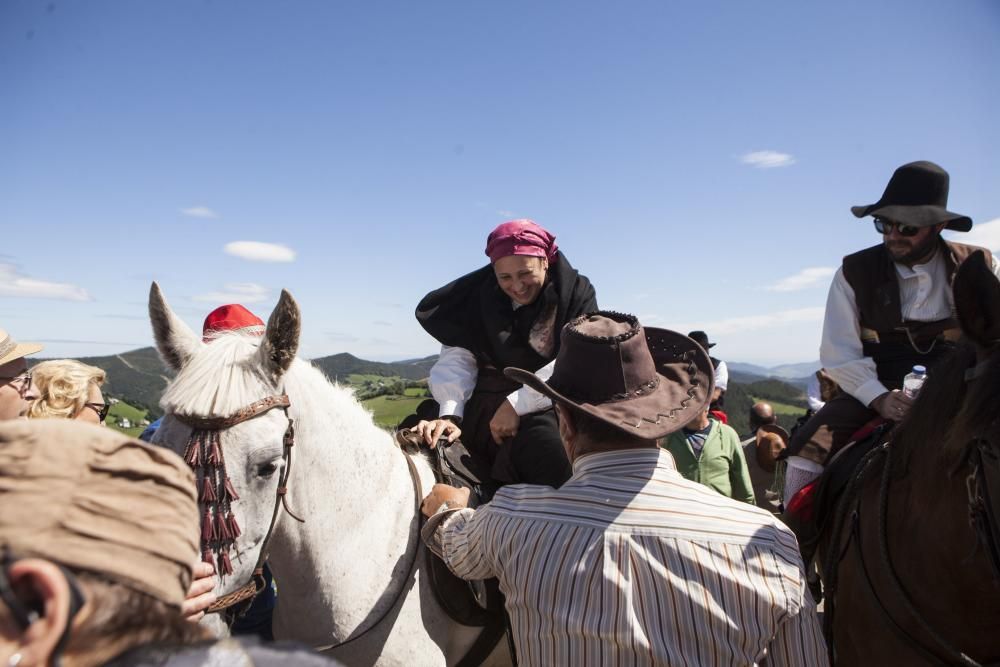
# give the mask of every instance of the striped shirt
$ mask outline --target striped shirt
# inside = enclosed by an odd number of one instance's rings
[[[767,665],[827,665],[827,658],[794,535],[768,513],[680,477],[668,452],[651,448],[589,454],[576,460],[572,478],[559,489],[521,484],[502,488],[490,503],[477,509],[444,510],[433,516],[424,527],[423,538],[457,575],[466,579],[498,578],[506,599],[519,661],[525,665],[756,665],[767,655]]]

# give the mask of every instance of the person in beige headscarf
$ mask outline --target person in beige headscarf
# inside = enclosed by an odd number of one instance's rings
[[[187,643],[205,638],[205,630],[186,620],[181,611],[198,554],[198,508],[193,473],[180,457],[165,449],[153,447],[109,430],[66,420],[37,420],[0,423],[0,593],[0,665],[54,665],[61,656],[67,665],[101,665],[134,646],[154,642]]]
[[[315,667],[332,663],[300,645],[260,645],[232,639],[212,642],[207,630],[184,617],[184,606],[199,548],[199,519],[194,474],[181,458],[165,448],[148,445],[117,432],[74,421],[54,419],[0,423],[0,664],[15,667],[126,665],[130,667],[208,667],[212,665]]]

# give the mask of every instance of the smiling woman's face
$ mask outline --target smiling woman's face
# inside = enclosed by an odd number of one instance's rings
[[[512,300],[521,305],[527,305],[532,303],[536,300],[544,285],[548,264],[546,259],[532,256],[512,255],[498,259],[493,265],[496,278],[500,287]]]

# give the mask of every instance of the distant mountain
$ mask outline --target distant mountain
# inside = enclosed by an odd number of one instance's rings
[[[731,375],[741,382],[752,382],[760,379],[773,378],[781,379],[796,385],[805,386],[810,376],[822,367],[818,361],[781,365],[769,368],[753,364],[726,361]]]
[[[348,353],[341,353],[334,355],[313,359],[312,363],[323,371],[330,379],[343,379],[352,374],[376,375],[387,377],[399,377],[409,380],[420,380],[428,377],[430,369],[436,361],[438,357],[434,355],[420,359],[407,360],[398,362],[378,362],[364,360]]]
[[[116,355],[80,358],[79,361],[103,369],[107,375],[107,380],[103,388],[105,394],[124,400],[136,407],[148,410],[151,418],[159,417],[162,413],[159,407],[159,400],[169,380],[174,374],[165,367],[154,348],[146,347]],[[28,361],[33,365],[43,359],[32,359]]]

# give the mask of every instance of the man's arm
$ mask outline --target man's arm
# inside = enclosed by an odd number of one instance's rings
[[[733,428],[729,428],[725,435],[727,442],[727,446],[731,451],[730,483],[732,491],[732,498],[755,505],[755,497],[748,467],[738,435]]]
[[[829,665],[829,659],[815,609],[815,604],[807,586],[806,577],[800,571],[797,610],[786,617],[768,646],[767,667],[796,667],[804,665],[823,667]]]
[[[431,369],[429,377],[429,385],[432,395],[440,407],[439,415],[463,417],[464,406],[473,393],[478,377],[478,366],[474,355],[470,351],[460,347],[443,346],[438,360]]]
[[[489,555],[494,552],[485,542],[485,527],[488,523],[488,505],[476,510],[466,507],[470,491],[464,488],[460,489],[443,484],[436,484],[423,502],[421,508],[424,514],[429,517],[421,532],[422,539],[431,551],[441,559],[456,576],[468,580],[479,580],[497,576]]]
[[[867,406],[888,390],[878,379],[874,360],[863,353],[859,315],[854,292],[843,275],[842,267],[835,274],[828,296],[820,349],[821,363],[831,377],[849,394]]]

